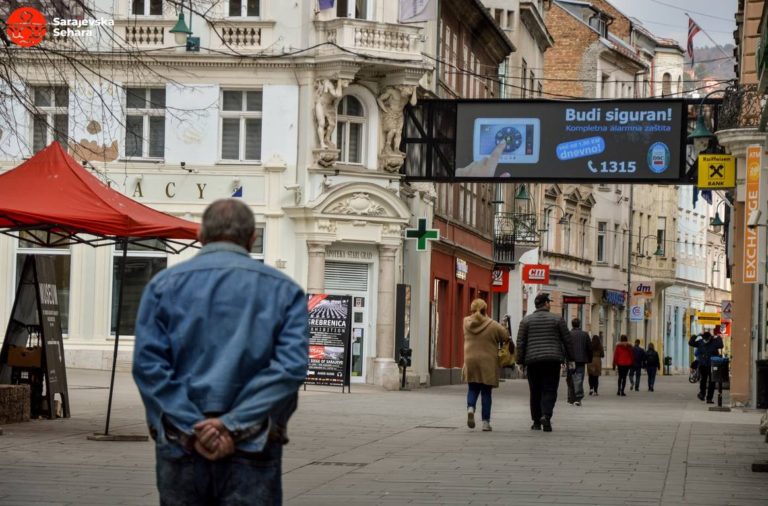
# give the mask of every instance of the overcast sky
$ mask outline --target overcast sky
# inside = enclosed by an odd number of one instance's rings
[[[646,29],[658,36],[676,39],[685,50],[687,43],[687,31],[688,21],[684,13],[689,13],[696,23],[716,42],[721,45],[734,43],[732,33],[736,29],[734,17],[737,5],[737,0],[607,0],[626,15],[640,20]],[[694,37],[694,47],[705,46],[713,46],[713,44],[702,32]]]

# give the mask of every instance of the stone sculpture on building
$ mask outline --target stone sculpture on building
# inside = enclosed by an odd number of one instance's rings
[[[380,168],[388,172],[397,172],[402,165],[406,155],[399,150],[401,141],[404,118],[404,108],[407,104],[416,105],[417,97],[416,91],[417,87],[410,85],[388,86],[382,94],[377,97],[377,102],[382,112],[381,125],[385,140],[379,156]]]
[[[318,139],[320,147],[316,152],[317,163],[322,166],[328,167],[334,164],[338,159],[339,152],[332,136],[337,124],[337,106],[343,94],[343,89],[349,84],[349,80],[339,79],[334,80],[325,78],[317,80],[315,84],[315,116]]]

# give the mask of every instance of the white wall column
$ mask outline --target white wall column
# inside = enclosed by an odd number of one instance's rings
[[[374,367],[374,383],[380,385],[389,390],[396,390],[399,386],[399,370],[394,360],[394,328],[396,263],[395,258],[398,250],[398,246],[386,245],[379,245],[379,273],[377,301],[378,305],[377,310],[378,316],[376,338],[376,355]]]

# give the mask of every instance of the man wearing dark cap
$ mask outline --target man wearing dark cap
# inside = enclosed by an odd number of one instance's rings
[[[564,319],[550,312],[550,298],[548,293],[540,293],[534,298],[535,311],[521,320],[517,338],[517,363],[526,368],[530,394],[530,407],[533,423],[531,430],[553,431],[551,422],[559,384],[561,364],[569,360],[568,349],[568,330]]]
[[[698,351],[698,355],[700,379],[700,387],[697,396],[701,401],[705,400],[706,393],[706,401],[709,405],[714,403],[713,399],[715,388],[715,383],[711,381],[711,373],[710,371],[711,357],[720,355],[723,348],[723,340],[719,337],[713,337],[710,332],[706,331],[697,336],[692,336],[689,341],[689,346],[696,348]]]

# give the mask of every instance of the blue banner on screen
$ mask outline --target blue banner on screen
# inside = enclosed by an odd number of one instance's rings
[[[684,152],[686,109],[682,100],[624,100],[599,102],[501,101],[480,101],[458,100],[456,104],[456,126],[455,179],[485,179],[506,178],[528,180],[556,180],[616,182],[625,181],[671,182],[679,180],[684,172]]]

